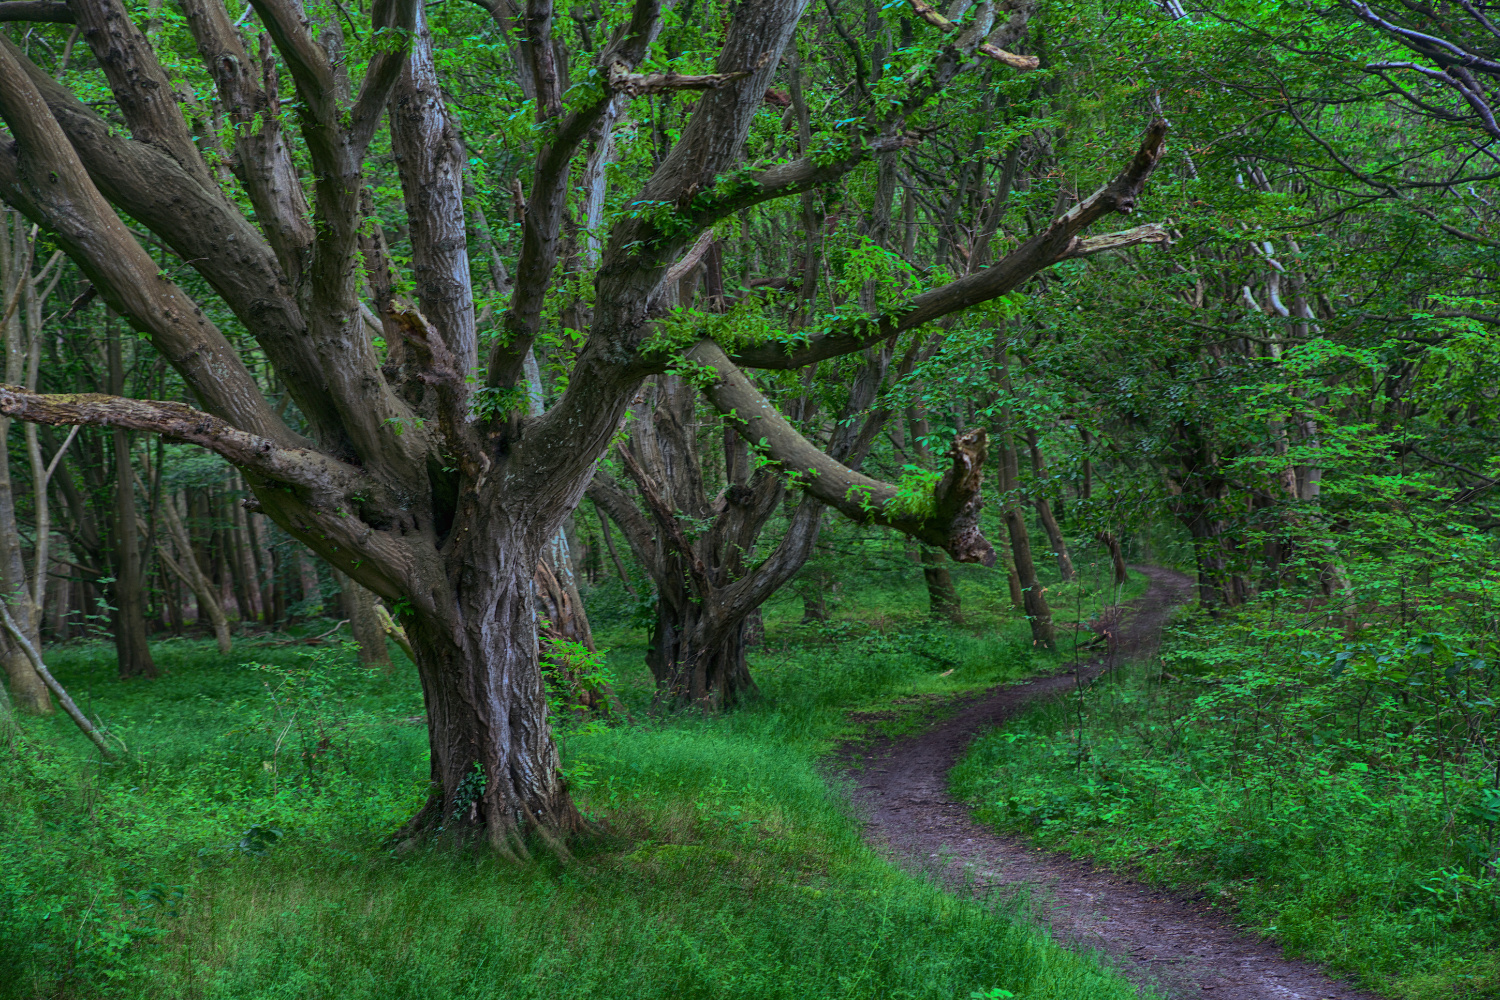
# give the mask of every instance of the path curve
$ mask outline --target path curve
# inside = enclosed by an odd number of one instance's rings
[[[933,728],[909,738],[848,748],[841,756],[853,783],[852,796],[867,820],[866,836],[908,867],[923,869],[952,884],[1032,887],[1037,911],[1062,943],[1100,950],[1131,981],[1152,986],[1171,997],[1207,997],[1216,1000],[1375,1000],[1373,995],[1340,984],[1309,963],[1283,959],[1280,947],[1238,930],[1227,916],[1200,898],[1166,891],[996,832],[972,819],[967,806],[949,797],[947,776],[978,732],[1012,717],[1032,701],[1066,692],[1079,682],[1076,670],[991,689]],[[1117,638],[1117,657],[1139,656],[1154,651],[1162,626],[1176,607],[1191,599],[1194,582],[1184,574],[1159,567],[1131,567],[1151,579],[1148,593],[1128,605]],[[1082,663],[1083,679],[1090,680],[1105,669],[1103,659]]]

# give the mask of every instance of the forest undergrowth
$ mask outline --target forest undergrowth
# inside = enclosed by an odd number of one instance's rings
[[[1005,830],[1029,833],[1039,844],[1129,868],[1162,885],[1201,889],[1292,953],[1322,961],[1386,995],[1412,999],[1500,997],[1497,825],[1500,820],[1500,757],[1495,738],[1500,674],[1495,582],[1479,576],[1398,576],[1386,567],[1373,572],[1345,603],[1270,594],[1218,620],[1186,611],[1167,637],[1161,657],[1120,668],[1081,693],[1042,705],[979,739],[952,775],[955,794],[975,804],[979,818]]]
[[[1067,952],[1001,905],[959,901],[877,859],[819,766],[820,754],[849,727],[849,710],[900,701],[914,711],[946,695],[1013,679],[1049,666],[1032,651],[1026,624],[976,571],[957,574],[971,626],[932,624],[920,587],[874,587],[851,594],[829,621],[804,626],[790,597],[772,603],[753,665],[766,698],[747,710],[715,716],[649,716],[650,683],[624,594],[590,595],[630,723],[576,726],[563,739],[569,780],[582,806],[606,831],[581,844],[569,865],[541,856],[523,867],[445,849],[397,855],[381,845],[421,803],[429,764],[419,685],[404,658],[389,675],[359,667],[350,649],[239,641],[229,658],[204,641],[162,641],[153,648],[164,675],[149,685],[115,680],[112,651],[98,642],[52,647],[52,669],[127,748],[118,764],[101,763],[64,719],[24,719],[0,764],[0,964],[4,997],[575,997],[927,997],[1124,998],[1134,992],[1088,956]],[[1097,591],[1073,603],[1084,616],[1115,595]]]

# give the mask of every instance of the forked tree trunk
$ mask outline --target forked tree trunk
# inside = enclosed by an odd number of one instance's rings
[[[1012,502],[1006,504],[1003,514],[1011,544],[1011,550],[1022,595],[1025,612],[1031,628],[1034,646],[1048,650],[1055,649],[1055,633],[1051,612],[1042,585],[1036,572],[1030,544],[1029,532],[1020,505]],[[1017,487],[1017,465],[1016,452],[1004,431],[996,436],[1001,443],[999,453],[1001,490],[1003,494],[1008,494]]]
[[[657,683],[659,702],[697,705],[708,711],[729,709],[758,697],[759,691],[749,671],[746,654],[745,621],[741,619],[717,636],[712,633],[693,604],[686,615],[676,614],[668,601],[659,603],[658,619],[652,630],[647,655],[647,662]]]
[[[1050,544],[1058,562],[1060,577],[1063,582],[1073,581],[1077,575],[1067,546],[1065,537],[1049,502],[1043,495],[1037,494],[1034,504],[1040,522],[1049,539]],[[1028,431],[1027,437],[1032,463],[1033,473],[1039,483],[1047,478],[1046,464],[1040,449],[1036,431]]]
[[[545,321],[566,231],[571,159],[613,95],[563,99],[551,5],[538,5],[520,22],[531,46],[538,146],[525,204],[514,292],[488,363],[481,365],[464,237],[462,137],[446,111],[423,4],[379,5],[370,28],[411,43],[374,52],[355,101],[344,69],[293,4],[256,6],[297,91],[300,145],[279,115],[258,113],[279,99],[263,90],[224,5],[185,4],[183,13],[220,95],[216,113],[238,130],[241,187],[221,192],[175,104],[144,98],[173,91],[170,76],[118,5],[68,4],[110,83],[131,144],[13,46],[0,46],[0,115],[15,140],[0,151],[0,194],[54,233],[106,300],[153,340],[208,412],[142,400],[42,397],[0,386],[3,413],[46,422],[130,426],[213,448],[250,477],[255,504],[321,555],[388,599],[401,600],[428,706],[433,797],[411,829],[479,833],[504,854],[524,853],[527,829],[551,843],[582,825],[561,780],[538,659],[532,581],[542,544],[579,500],[646,374],[669,367],[649,349],[669,281],[696,231],[768,199],[812,192],[855,167],[867,154],[781,163],[742,186],[717,183],[740,172],[750,131],[807,3],[747,0],[732,7],[715,75],[660,166],[634,196],[642,203],[679,206],[673,213],[627,213],[614,223],[594,285],[594,319],[560,400],[546,415],[529,419],[505,402]],[[1009,292],[1044,267],[1090,253],[1167,239],[1160,225],[1097,238],[1081,235],[1095,220],[1133,206],[1162,152],[1166,122],[1153,122],[1128,167],[986,271],[809,334],[808,348],[746,344],[733,361],[709,338],[690,348],[694,387],[813,496],[798,512],[826,503],[864,522],[884,523],[974,562],[994,558],[977,525],[984,436],[960,434],[928,515],[908,510],[897,486],[857,475],[799,435],[745,377],[742,367],[799,368],[824,358],[882,349],[899,334]],[[109,202],[151,229],[246,326],[304,417],[300,434],[285,424],[212,316],[149,255]],[[394,302],[391,262],[366,224],[379,214],[362,197],[372,140],[384,116],[405,201],[416,303]],[[703,582],[730,604],[713,630],[688,630],[690,662],[703,665],[729,629],[793,574],[805,555],[784,553],[777,572]],[[681,86],[676,77],[641,73],[661,10],[645,1],[600,52],[601,69],[619,90]],[[1020,69],[1038,62],[978,44],[985,32],[963,29],[910,93],[925,101],[981,53]],[[405,342],[409,364],[382,367],[360,321],[362,266],[389,346]],[[503,409],[481,416],[473,373]],[[253,566],[242,562],[248,612],[255,602]],[[246,191],[262,228],[236,209]],[[890,154],[908,142],[872,139]],[[684,544],[689,570],[707,576]],[[666,509],[661,531],[681,527]]]
[[[1020,485],[1018,454],[1011,432],[1013,419],[1008,402],[1000,411],[1000,425],[996,428],[994,437],[998,445],[999,490],[1003,499],[1002,514],[1006,524],[1014,566],[1035,647],[1051,650],[1056,647],[1052,615],[1036,571],[1031,549],[1029,532],[1020,506],[1013,497]],[[998,347],[999,364],[997,379],[999,387],[1009,395],[1012,391],[1008,353],[1002,342]]]

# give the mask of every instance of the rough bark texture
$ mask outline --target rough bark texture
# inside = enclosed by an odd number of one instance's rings
[[[649,416],[641,419],[620,458],[645,509],[645,515],[621,485],[603,473],[597,474],[589,494],[620,528],[656,586],[658,612],[646,658],[658,685],[657,704],[665,709],[693,705],[709,709],[726,709],[758,694],[746,661],[746,621],[771,594],[795,574],[811,553],[821,522],[822,506],[810,498],[800,503],[780,544],[752,571],[750,567],[760,531],[786,495],[784,484],[766,468],[751,472],[748,449],[733,431],[722,435],[726,485],[715,498],[707,494],[695,421],[695,390],[675,376],[659,377]],[[709,527],[690,540],[684,519]]]
[[[26,585],[27,577],[15,518],[14,499],[7,454],[0,454],[0,585],[5,589],[1,597],[12,609],[13,615],[23,632],[35,640],[37,629],[33,605]],[[45,681],[34,669],[22,649],[6,635],[0,635],[0,657],[9,680],[11,698],[16,709],[29,714],[47,715],[54,709]],[[4,440],[10,424],[10,420],[0,420],[0,441]]]

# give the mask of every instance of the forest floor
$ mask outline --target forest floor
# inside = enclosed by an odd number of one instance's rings
[[[1030,704],[1089,683],[1119,663],[1154,652],[1164,623],[1191,597],[1192,580],[1180,572],[1154,567],[1133,567],[1151,579],[1147,594],[1126,605],[1109,653],[1071,665],[1061,672],[997,687],[961,701],[941,722],[913,735],[847,742],[836,756],[851,780],[854,802],[867,819],[866,838],[905,867],[925,871],[962,892],[1011,892],[1030,897],[1030,912],[1062,942],[1100,953],[1126,978],[1172,997],[1208,995],[1221,1000],[1354,1000],[1373,996],[1335,982],[1310,963],[1286,960],[1277,944],[1239,931],[1230,916],[1210,906],[1205,897],[1163,890],[1123,874],[1029,845],[1024,838],[999,834],[972,819],[968,806],[950,796],[947,776],[977,734],[1014,716]]]

